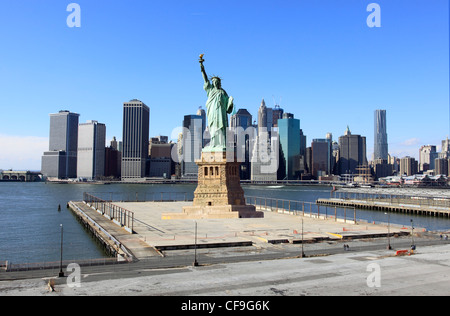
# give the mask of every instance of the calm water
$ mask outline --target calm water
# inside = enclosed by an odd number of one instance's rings
[[[60,254],[60,224],[63,224],[64,234],[64,260],[77,259],[89,259],[105,257],[102,249],[84,229],[66,207],[67,202],[71,200],[82,200],[83,192],[96,193],[103,197],[116,199],[120,197],[132,198],[136,196],[141,197],[145,196],[150,197],[155,193],[164,192],[187,192],[187,197],[192,198],[196,185],[146,185],[138,184],[134,185],[122,184],[106,185],[84,184],[9,183],[0,182],[0,261],[8,260],[14,263],[58,261]],[[330,197],[331,187],[251,186],[243,186],[247,196],[253,196],[313,202],[317,199]],[[391,214],[390,219],[391,223],[409,226],[412,218],[416,227],[423,227],[429,230],[450,230],[450,220],[441,218],[395,214]],[[362,219],[372,222],[387,222],[387,216],[382,212],[377,211],[357,210],[357,219]],[[353,218],[353,211],[347,213],[347,218]],[[61,205],[61,212],[58,212],[58,205]],[[330,208],[329,214],[335,213]],[[321,213],[325,212],[321,207]]]

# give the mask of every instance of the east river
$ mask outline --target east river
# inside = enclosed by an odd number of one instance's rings
[[[192,199],[196,184],[112,184],[108,185],[90,184],[60,184],[38,183],[0,182],[0,261],[9,261],[15,263],[50,262],[59,260],[60,256],[61,234],[61,223],[63,228],[63,239],[64,259],[91,259],[107,257],[102,249],[65,206],[69,200],[81,201],[85,192],[111,197],[114,201],[117,197],[131,196],[148,197],[159,196],[160,192],[171,193]],[[320,198],[329,198],[332,188],[324,186],[263,186],[243,185],[246,196],[252,196],[309,202],[313,202]],[[434,231],[450,231],[450,219],[443,218],[391,213],[390,218],[390,223],[410,227],[412,218],[415,226]],[[370,222],[388,222],[387,216],[383,211],[357,210],[356,215],[357,220],[364,220]],[[353,209],[350,216],[353,220]],[[57,210],[60,205],[62,210]]]

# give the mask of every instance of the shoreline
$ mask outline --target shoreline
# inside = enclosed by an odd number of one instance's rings
[[[241,185],[268,186],[311,186],[332,187],[336,190],[345,189],[343,190],[356,191],[361,190],[365,191],[376,190],[434,190],[432,191],[439,190],[450,191],[450,185],[444,186],[417,186],[409,185],[399,186],[377,185],[368,186],[363,184],[350,186],[344,182],[313,180],[287,180],[265,181],[240,180]],[[113,180],[96,180],[84,181],[62,180],[49,180],[37,181],[49,184],[91,184],[100,185],[123,184],[196,184],[198,183],[197,179],[162,179],[156,178],[152,179],[148,178],[144,178],[135,181]],[[6,180],[0,180],[0,182],[22,182],[24,181]]]

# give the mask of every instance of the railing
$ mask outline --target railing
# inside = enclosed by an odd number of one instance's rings
[[[134,228],[134,212],[125,209],[110,202],[111,201],[106,201],[90,194],[84,192],[83,197],[83,201],[88,205],[96,209],[100,213],[104,216],[114,221],[119,225],[125,227],[128,231],[132,233]]]
[[[401,205],[405,204],[412,205],[416,205],[421,207],[438,208],[450,208],[450,199],[448,198],[431,197],[423,196],[414,196],[412,195],[408,196],[397,194],[374,193],[356,192],[340,190],[336,191],[332,192],[332,196],[336,199],[345,200],[357,200],[366,201],[374,203],[380,203],[392,205]]]
[[[333,218],[336,220],[341,219],[345,222],[348,220],[352,220],[356,223],[356,207],[340,207],[322,206],[314,202],[313,202],[279,199],[262,197],[246,196],[246,203],[262,210],[276,212],[288,213],[294,215],[299,215],[326,219]],[[349,219],[347,215],[353,213],[353,219]]]
[[[159,202],[188,201],[193,201],[193,193],[183,192],[96,192],[95,195],[96,197],[108,202],[148,202],[152,201]]]
[[[8,267],[8,261],[0,261],[0,270],[4,270],[7,271]]]
[[[102,258],[98,259],[74,260],[63,260],[61,265],[61,261],[53,262],[26,263],[15,264],[17,263],[11,263],[6,261],[7,265],[4,270],[8,272],[21,271],[41,270],[52,269],[60,269],[60,267],[66,268],[70,264],[75,263],[82,267],[91,266],[98,266],[124,263],[127,261],[119,261],[115,258]]]
[[[127,257],[127,260],[133,260],[133,256],[123,244],[121,243],[113,236],[96,222],[92,219],[76,205],[72,202],[68,202],[74,207],[95,227],[104,234],[119,248],[124,252]]]

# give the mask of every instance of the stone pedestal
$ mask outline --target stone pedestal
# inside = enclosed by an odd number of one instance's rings
[[[233,161],[227,161],[226,152],[203,152],[200,160],[196,162],[199,168],[198,175],[198,184],[194,194],[193,206],[183,207],[183,213],[167,213],[162,215],[162,219],[189,219],[212,218],[264,218],[263,212],[256,211],[254,206],[245,204],[244,192],[241,186],[239,172],[240,163],[233,159]]]

